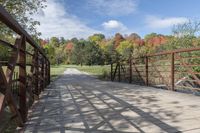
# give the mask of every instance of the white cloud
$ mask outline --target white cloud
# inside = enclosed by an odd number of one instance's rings
[[[116,20],[110,20],[108,21],[103,23],[102,26],[103,26],[105,30],[112,30],[123,31],[127,30],[127,27],[120,22]]]
[[[40,13],[34,16],[35,19],[39,21],[41,25],[37,27],[38,31],[42,33],[42,37],[44,38],[48,38],[53,36],[60,37],[62,36],[66,38],[71,38],[75,37],[82,38],[86,38],[90,35],[94,33],[99,32],[89,27],[80,20],[77,17],[70,14],[65,10],[63,5],[55,0],[48,0],[46,4],[47,4],[47,8],[40,10]]]
[[[137,0],[88,0],[88,4],[90,8],[92,8],[93,11],[95,11],[100,14],[105,15],[116,16],[127,15],[136,11],[137,5]]]
[[[190,20],[184,17],[175,17],[161,18],[154,16],[147,16],[146,19],[146,23],[148,27],[153,28],[166,28],[170,27],[174,25],[181,24],[183,24],[189,21]]]

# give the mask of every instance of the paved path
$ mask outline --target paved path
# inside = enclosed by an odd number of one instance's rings
[[[39,102],[35,104],[30,112],[30,114],[25,133],[80,133],[155,133],[166,133],[164,132],[172,133],[176,132],[195,133],[200,133],[200,97],[187,94],[178,93],[154,88],[120,83],[107,82],[98,80],[93,77],[86,75],[75,69],[67,69],[63,76],[49,86],[43,93]]]

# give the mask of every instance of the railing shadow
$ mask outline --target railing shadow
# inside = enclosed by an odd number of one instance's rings
[[[54,132],[52,131],[63,133],[67,131],[71,132],[75,131],[91,133],[97,133],[111,132],[120,133],[132,133],[136,132],[143,133],[151,131],[155,133],[164,132],[180,132],[179,127],[168,123],[169,121],[173,123],[179,122],[179,118],[181,114],[167,108],[163,108],[158,98],[153,94],[145,95],[154,91],[154,90],[143,89],[141,86],[127,85],[118,83],[104,82],[89,76],[80,74],[70,74],[64,75],[58,79],[47,89],[42,97],[40,102],[33,109],[33,111],[29,118],[27,125],[26,131],[35,133],[42,132]],[[182,107],[178,107],[179,101],[169,101],[167,104],[181,109]],[[191,105],[190,108],[198,108],[196,107]],[[164,90],[156,90],[157,91],[166,91]]]

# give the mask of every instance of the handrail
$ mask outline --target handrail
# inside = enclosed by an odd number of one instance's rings
[[[178,53],[187,52],[197,51],[200,50],[200,47],[195,47],[193,48],[188,48],[173,50],[169,51],[161,52],[154,54],[149,54],[146,56],[150,57],[154,56],[163,55],[174,53]]]
[[[136,59],[139,58],[137,59],[141,58],[150,57],[164,55],[175,53],[190,52],[195,51],[199,51],[200,49],[200,47],[195,47],[191,48],[184,48],[180,49],[170,50],[162,52],[155,53],[151,54],[148,54],[144,56],[138,57],[133,57],[131,58]]]

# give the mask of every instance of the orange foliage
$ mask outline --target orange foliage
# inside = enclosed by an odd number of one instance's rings
[[[167,38],[163,36],[157,36],[152,38],[148,40],[147,39],[147,43],[146,41],[147,45],[153,46],[151,47],[159,46],[166,43],[167,42]]]
[[[65,50],[68,50],[66,51],[71,52],[73,48],[73,43],[72,42],[68,42],[66,45]]]

